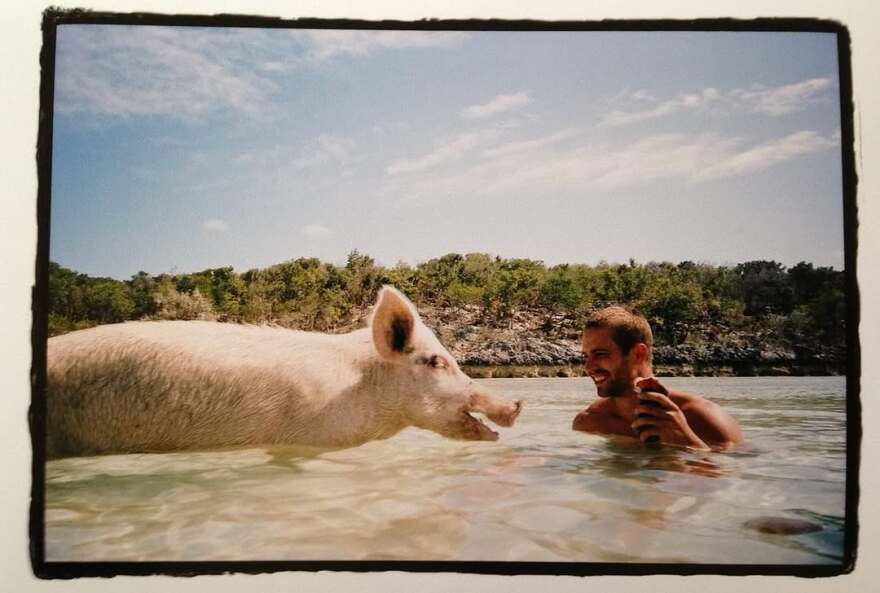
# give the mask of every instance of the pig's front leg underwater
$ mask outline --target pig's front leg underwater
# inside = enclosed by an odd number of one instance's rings
[[[113,453],[170,451],[281,444],[326,447],[348,447],[391,436],[411,425],[454,439],[495,440],[499,434],[472,414],[481,413],[498,426],[512,426],[522,407],[522,401],[510,401],[481,387],[463,373],[454,359],[422,321],[414,305],[396,289],[387,285],[380,292],[368,327],[341,336],[280,328],[197,321],[149,321],[107,325],[50,338],[47,353],[47,454],[49,458]]]

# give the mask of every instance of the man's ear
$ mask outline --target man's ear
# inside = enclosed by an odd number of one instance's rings
[[[647,362],[649,351],[648,346],[642,342],[638,342],[632,347],[631,352],[633,356],[635,363],[640,364]]]
[[[386,285],[380,290],[370,323],[374,345],[382,358],[389,360],[398,360],[400,356],[412,351],[415,329],[419,319],[418,313],[413,305],[402,293],[390,286]]]

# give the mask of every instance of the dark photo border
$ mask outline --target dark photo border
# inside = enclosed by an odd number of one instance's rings
[[[342,571],[361,572],[390,571],[516,575],[643,575],[662,574],[685,575],[786,575],[804,577],[830,577],[854,571],[858,541],[859,463],[862,432],[860,393],[861,368],[859,332],[860,298],[856,275],[858,219],[857,215],[850,35],[844,24],[830,20],[774,18],[751,19],[552,21],[526,20],[403,20],[293,19],[238,15],[168,15],[148,13],[118,13],[50,9],[43,12],[38,143],[37,253],[32,301],[33,320],[32,335],[31,400],[29,418],[33,456],[29,535],[32,570],[41,579],[65,579],[91,576],[146,575],[159,574],[185,576],[234,572],[251,574],[284,571]],[[816,32],[836,34],[838,55],[845,263],[847,375],[846,388],[846,497],[842,563],[838,565],[598,563],[594,562],[385,561],[93,562],[51,562],[45,560],[45,524],[46,350],[48,331],[48,287],[53,121],[54,73],[57,26],[69,24],[161,25],[212,27],[415,30],[510,31],[690,31],[757,32]]]

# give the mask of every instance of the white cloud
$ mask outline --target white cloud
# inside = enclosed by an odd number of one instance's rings
[[[639,89],[632,93],[632,99],[639,101],[657,101],[656,97],[644,89]]]
[[[320,134],[313,142],[309,149],[292,160],[293,166],[299,169],[310,168],[330,162],[346,162],[351,158],[355,145],[355,141],[349,137],[335,134]]]
[[[340,56],[365,56],[377,50],[438,47],[454,47],[459,45],[470,36],[467,32],[445,31],[337,30],[311,30],[301,29],[289,31],[289,35],[305,47],[304,61],[309,62],[322,62]]]
[[[568,128],[543,137],[517,141],[508,142],[483,151],[483,156],[491,158],[504,156],[521,152],[533,150],[561,142],[572,138],[582,133],[581,130],[574,128]]]
[[[270,80],[256,75],[250,65],[240,63],[245,39],[228,29],[195,30],[184,28],[78,25],[60,27],[56,66],[56,109],[63,113],[83,112],[119,116],[154,115],[158,114],[191,119],[217,109],[228,109],[256,115],[263,109],[274,86]]]
[[[209,219],[203,222],[202,227],[203,231],[209,233],[220,233],[224,232],[229,228],[226,222],[220,219]]]
[[[779,163],[790,160],[798,156],[817,152],[839,146],[839,139],[833,135],[827,139],[814,131],[801,131],[777,140],[770,141],[729,156],[697,172],[693,178],[697,180],[706,180],[758,171],[769,168]]]
[[[711,87],[705,89],[697,93],[684,93],[665,101],[660,101],[643,90],[633,92],[625,91],[614,98],[615,102],[626,104],[630,103],[637,104],[642,108],[631,110],[613,109],[600,116],[599,127],[611,127],[632,124],[682,112],[703,109],[710,109],[722,112],[743,112],[760,113],[772,116],[779,116],[805,109],[811,105],[827,100],[827,93],[833,85],[831,78],[817,78],[777,87],[755,86],[749,89],[734,89],[725,93]],[[642,107],[645,103],[655,104],[649,108]]]
[[[749,90],[734,90],[730,94],[750,107],[752,111],[772,115],[782,115],[801,110],[821,99],[825,91],[831,87],[832,83],[829,78],[818,78],[774,88],[755,87]]]
[[[279,73],[288,71],[292,68],[292,64],[279,61],[269,61],[258,64],[257,68],[263,71],[268,72],[274,72]]]
[[[332,159],[343,160],[349,156],[355,145],[354,140],[348,137],[338,135],[326,134],[321,134],[318,139],[318,144],[322,152]]]
[[[205,195],[220,193],[226,195],[235,187],[249,194],[269,194],[288,191],[292,183],[312,183],[322,179],[325,184],[335,183],[356,173],[355,165],[365,158],[355,150],[357,146],[354,140],[344,135],[326,133],[307,140],[287,140],[280,144],[250,142],[230,146],[224,145],[215,146],[208,150],[189,153],[186,169],[188,191]],[[327,167],[333,167],[331,174],[327,174]]]
[[[311,238],[318,238],[326,236],[330,234],[331,230],[327,227],[321,224],[315,223],[304,226],[301,231],[304,236]]]
[[[643,186],[662,181],[690,184],[757,172],[800,157],[836,146],[839,142],[832,136],[827,138],[813,131],[804,131],[760,144],[749,144],[746,139],[715,134],[656,134],[623,144],[594,140],[589,136],[567,129],[544,137],[507,143],[482,152],[479,160],[469,159],[466,165],[441,169],[425,169],[415,176],[392,177],[384,190],[384,196],[395,196],[402,201],[448,200],[455,197],[544,195],[566,192],[607,192],[629,187]]]
[[[470,118],[482,118],[519,108],[530,103],[531,99],[528,93],[524,91],[510,94],[500,94],[487,103],[478,105],[474,105],[464,108],[461,113],[463,117]]]
[[[804,155],[835,147],[838,143],[832,138],[825,138],[813,131],[802,131],[783,138],[748,147],[744,139],[736,137],[723,137],[716,134],[662,134],[650,136],[626,145],[616,147],[603,144],[583,147],[542,158],[523,158],[508,165],[510,170],[505,174],[497,174],[495,183],[486,186],[487,191],[507,191],[537,180],[546,183],[607,190],[644,184],[663,179],[679,180],[688,184],[757,172]]]
[[[389,120],[387,121],[380,121],[371,126],[371,130],[375,135],[380,136],[399,133],[408,131],[412,129],[412,124],[398,120]]]
[[[500,159],[490,182],[482,186],[485,193],[504,193],[524,190],[541,191],[568,189],[582,191],[606,191],[632,186],[644,185],[660,179],[675,179],[688,180],[707,163],[726,158],[739,140],[711,135],[660,134],[647,137],[631,143],[615,146],[604,142],[598,143],[587,142],[567,150],[555,151],[531,151],[519,154],[513,159]]]
[[[385,171],[392,176],[404,173],[420,172],[461,158],[494,134],[492,130],[487,131],[464,133],[443,144],[438,145],[429,153],[420,157],[409,159],[400,159],[391,163]]]
[[[652,108],[639,111],[630,111],[612,110],[600,116],[600,127],[611,127],[636,123],[646,120],[653,119],[680,112],[701,107],[718,100],[720,96],[716,89],[710,87],[698,94],[682,94],[673,99],[659,103]],[[648,99],[649,95],[639,91],[633,95],[633,99],[642,102],[650,102],[653,98]]]
[[[59,28],[56,62],[56,95],[55,110],[59,113],[87,113],[118,117],[160,115],[189,120],[201,118],[214,111],[226,109],[256,117],[270,113],[273,96],[278,90],[277,77],[290,70],[343,55],[364,56],[377,50],[428,47],[451,47],[459,44],[470,35],[465,32],[298,30],[101,25],[65,25]]]

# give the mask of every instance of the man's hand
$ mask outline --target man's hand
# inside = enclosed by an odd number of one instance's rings
[[[635,384],[639,391],[638,396],[640,402],[636,409],[636,420],[630,425],[643,443],[659,441],[664,444],[681,445],[694,448],[709,450],[707,444],[697,436],[695,432],[691,429],[683,412],[668,396],[668,390],[654,377],[636,379]]]

